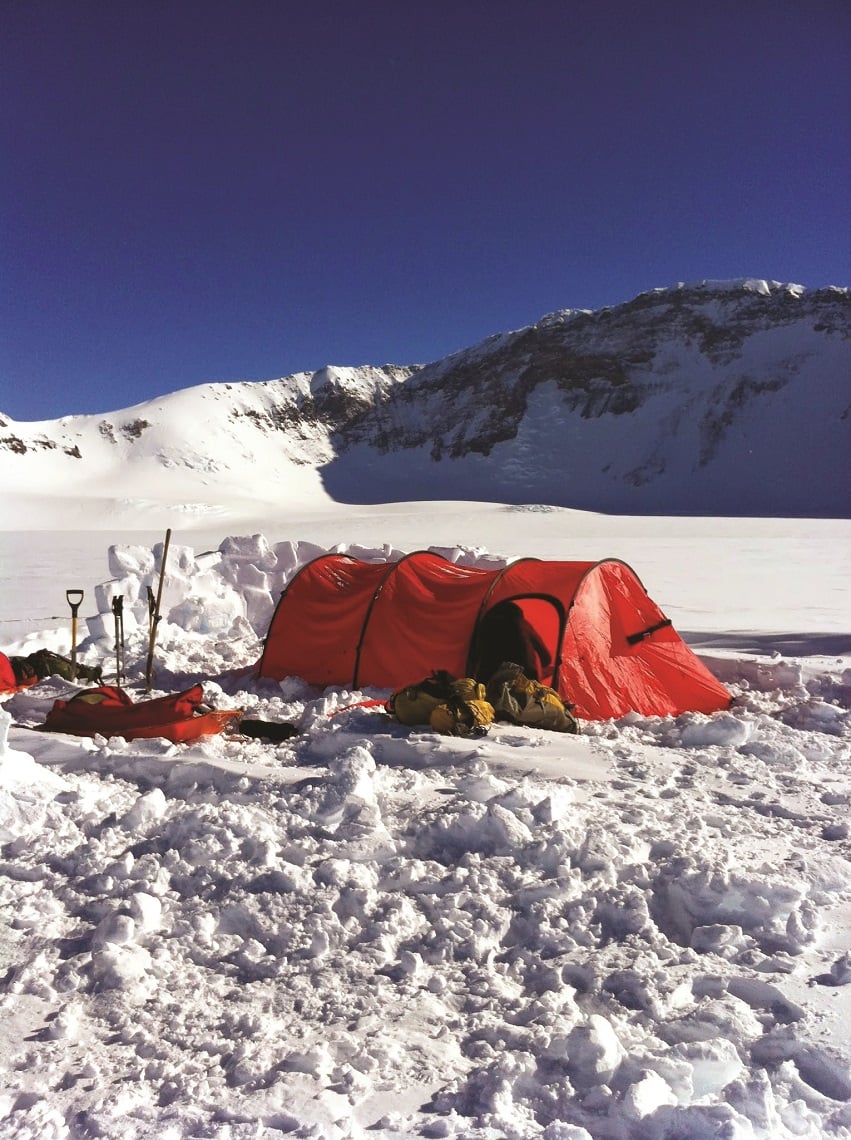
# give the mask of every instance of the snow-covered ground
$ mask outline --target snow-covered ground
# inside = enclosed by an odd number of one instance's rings
[[[546,508],[434,503],[279,512],[251,530],[188,530],[175,521],[156,660],[155,695],[202,679],[210,703],[299,725],[299,734],[281,745],[221,735],[187,745],[49,736],[32,730],[69,685],[54,678],[3,702],[0,721],[0,1136],[37,1138],[464,1137],[473,1140],[639,1140],[851,1137],[851,614],[847,593],[851,524],[844,521],[614,518]],[[296,679],[258,682],[253,673],[274,596],[301,560],[336,545],[376,559],[427,546],[473,564],[518,556],[625,559],[735,697],[728,713],[584,724],[579,738],[496,725],[482,739],[460,740],[403,728],[373,709],[338,710],[376,692],[315,691]],[[82,655],[113,675],[111,594],[126,597],[128,688],[138,696],[147,645],[143,604],[159,533],[109,534],[109,518],[88,518],[85,532],[43,532],[2,532],[0,649],[71,648],[66,588],[85,588]]]

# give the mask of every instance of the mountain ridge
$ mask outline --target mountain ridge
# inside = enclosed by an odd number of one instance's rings
[[[330,367],[272,380],[199,384],[113,413],[17,424],[0,413],[0,466],[47,493],[54,478],[67,490],[119,474],[129,486],[140,473],[168,495],[163,475],[178,468],[188,489],[215,491],[244,476],[246,462],[261,477],[261,498],[299,484],[306,496],[327,494],[339,502],[363,503],[444,498],[513,503],[536,502],[616,513],[848,516],[851,504],[847,456],[851,451],[851,292],[837,285],[816,289],[753,278],[658,288],[602,310],[559,310],[522,329],[502,332],[430,364]]]

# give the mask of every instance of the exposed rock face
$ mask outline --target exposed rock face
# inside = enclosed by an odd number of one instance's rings
[[[349,439],[356,436],[356,425],[374,420],[390,392],[417,371],[417,367],[395,367],[387,364],[381,368],[369,367],[343,369],[325,368],[313,374],[304,374],[255,386],[265,388],[268,398],[261,406],[235,407],[230,414],[234,420],[247,419],[262,431],[278,431],[305,441],[315,440],[317,436],[335,435],[343,448]],[[295,457],[293,461],[307,463],[318,460],[319,456]],[[381,436],[380,425],[373,424],[372,433],[378,440]]]
[[[796,325],[808,326],[814,333],[848,342],[851,338],[851,297],[847,290],[825,289],[809,292],[793,286],[771,286],[757,282],[680,287],[643,294],[630,302],[595,312],[567,311],[547,316],[534,326],[499,337],[418,370],[405,385],[386,392],[383,401],[337,428],[343,448],[357,440],[388,451],[430,443],[433,458],[458,457],[473,452],[489,455],[495,444],[515,437],[527,409],[529,396],[542,384],[555,383],[562,411],[588,419],[632,414],[660,390],[683,391],[694,387],[680,365],[687,355],[699,355],[721,375],[718,382],[700,394],[707,397],[706,445],[701,463],[712,459],[713,441],[734,421],[737,410],[767,392],[777,391],[802,371],[818,345],[796,352],[766,352],[763,366],[780,370],[752,376],[741,368],[744,345],[758,334],[772,335]],[[394,432],[380,426],[380,420],[392,422]]]
[[[427,487],[442,496],[549,502],[607,511],[671,513],[847,515],[851,509],[851,421],[851,296],[846,289],[809,290],[774,283],[745,281],[684,286],[644,294],[628,303],[596,312],[570,311],[552,314],[531,327],[500,336],[415,371],[405,383],[389,387],[362,413],[333,427],[336,462],[324,471],[330,488],[338,498],[356,477],[347,455],[360,443],[383,455],[410,450],[411,475],[406,489],[394,481],[398,496],[428,497]],[[379,502],[383,494],[378,477],[370,496]],[[442,462],[437,470],[423,462],[425,456]]]
[[[70,480],[89,473],[89,466],[151,464],[226,478],[251,466],[255,479],[279,485],[294,466],[319,471],[326,488],[340,502],[376,502],[443,498],[553,504],[614,512],[847,516],[851,511],[851,298],[848,288],[817,289],[751,280],[657,289],[610,309],[555,312],[530,327],[498,335],[443,360],[424,365],[324,369],[272,381],[198,386],[106,417],[75,417],[29,425],[0,421],[0,457],[33,463],[82,458]]]

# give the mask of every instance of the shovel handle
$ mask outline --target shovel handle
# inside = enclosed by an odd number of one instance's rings
[[[84,597],[84,591],[80,589],[68,589],[66,592],[66,599],[72,611],[72,616],[76,616],[79,607]]]
[[[81,589],[68,589],[66,592],[66,599],[71,609],[72,619],[72,638],[71,661],[72,662],[71,679],[76,681],[77,671],[76,663],[77,649],[77,620],[78,610],[84,596],[84,591]]]

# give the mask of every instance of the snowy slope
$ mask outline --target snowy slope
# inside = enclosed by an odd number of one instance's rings
[[[164,506],[189,526],[225,518],[240,518],[282,502],[320,504],[327,499],[317,470],[332,457],[328,408],[368,406],[376,389],[396,381],[406,370],[328,369],[267,383],[199,385],[106,416],[69,416],[57,421],[20,424],[4,420],[0,426],[0,469],[12,492],[4,498],[0,522],[5,529],[30,526],[33,517],[50,527],[73,527],[99,513],[110,523],[137,529],[160,524]]]
[[[298,509],[330,499],[355,504],[441,499],[549,504],[614,513],[849,517],[851,502],[851,296],[847,289],[806,290],[798,286],[749,280],[657,290],[600,312],[564,311],[424,367],[331,368],[264,383],[201,385],[120,412],[23,425],[0,418],[0,478],[16,491],[3,502],[2,526],[27,526],[33,511],[51,527],[74,526],[85,512],[80,499],[100,500],[112,521],[136,528],[162,523],[162,504],[178,508],[188,525],[236,517],[262,515],[275,503]]]
[[[659,290],[608,310],[556,313],[531,328],[499,337],[423,370],[389,396],[381,410],[386,426],[378,441],[391,454],[402,440],[411,451],[407,477],[394,489],[401,497],[450,497],[459,485],[470,489],[470,497],[510,502],[538,501],[613,513],[847,516],[851,507],[851,476],[846,458],[851,446],[851,296],[847,290],[812,290],[760,281],[741,281]],[[354,479],[360,493],[386,498],[387,464],[363,449],[342,455],[326,472],[326,483],[336,498],[349,502],[345,487]],[[373,478],[364,488],[363,469]]]

